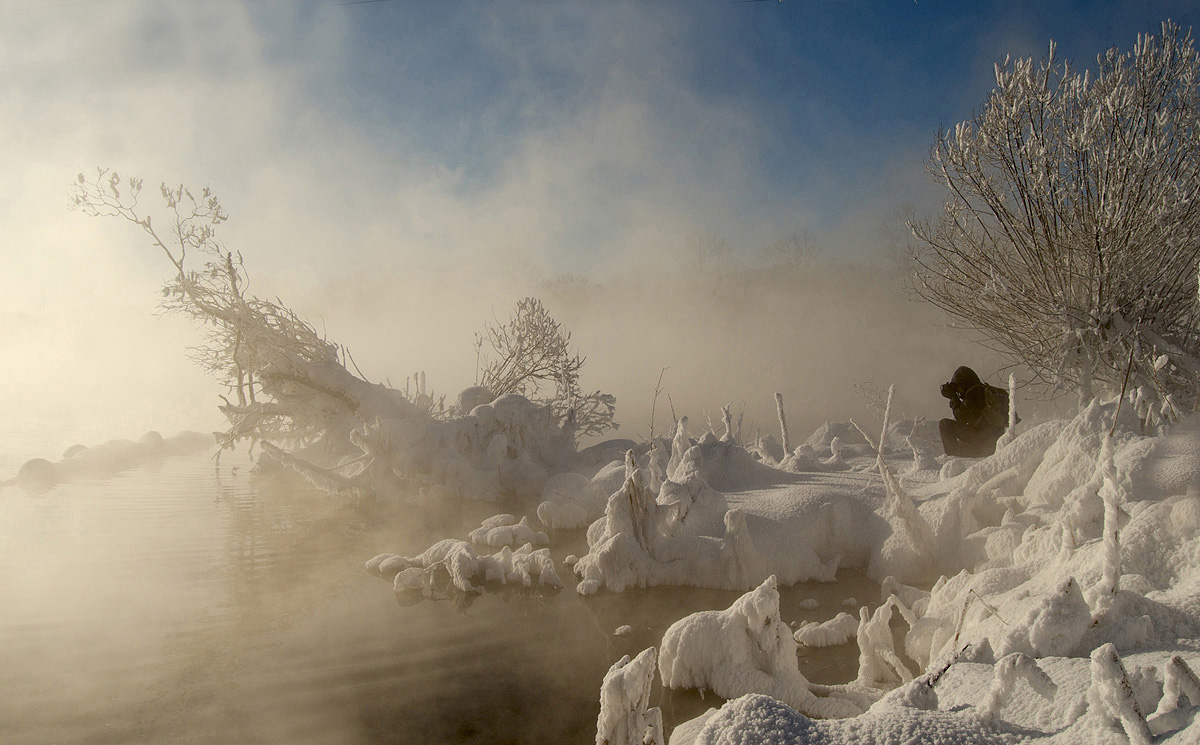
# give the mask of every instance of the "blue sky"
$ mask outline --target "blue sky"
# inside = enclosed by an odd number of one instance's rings
[[[334,76],[313,81],[312,95],[389,157],[426,159],[459,173],[458,193],[490,188],[531,139],[558,137],[586,127],[597,112],[628,104],[645,107],[639,132],[654,155],[654,164],[682,182],[711,184],[725,204],[734,204],[743,222],[793,222],[835,234],[864,213],[887,210],[889,199],[932,209],[938,194],[921,176],[921,163],[937,129],[971,116],[991,87],[992,65],[1006,54],[1042,56],[1053,37],[1066,57],[1084,65],[1109,46],[1131,47],[1139,31],[1154,31],[1165,17],[1191,26],[1197,16],[1194,3],[882,2],[824,1],[750,2],[415,3],[396,1],[310,9],[309,22],[318,25],[334,15],[347,26]],[[588,204],[634,187],[649,176],[640,165],[602,156],[594,167],[563,183],[559,204],[574,214],[573,193]],[[280,37],[272,50],[282,64],[305,58],[307,39]],[[588,250],[587,230],[570,231],[562,251]],[[596,214],[579,216],[582,226],[605,222],[603,204],[593,204]],[[264,4],[256,20],[269,35],[272,10]],[[739,221],[726,219],[712,229],[724,234]],[[852,255],[870,247],[845,246]]]

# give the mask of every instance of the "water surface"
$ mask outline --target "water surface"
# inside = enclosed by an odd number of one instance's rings
[[[6,487],[0,494],[0,743],[586,743],[594,740],[600,682],[612,662],[658,643],[668,625],[689,612],[729,606],[739,593],[669,587],[579,597],[572,591],[519,590],[414,602],[363,570],[365,560],[383,551],[414,555],[442,537],[461,537],[497,508],[475,504],[433,515],[400,508],[364,508],[338,503],[308,489],[249,478],[246,460],[233,456],[216,466],[207,454],[174,458],[103,481],[62,484],[41,495]],[[784,620],[822,620],[834,616],[847,596],[875,605],[878,589],[860,575],[842,573],[837,584],[796,586],[783,591]],[[801,669],[813,682],[841,683],[854,677],[858,652],[853,644],[801,655]],[[656,689],[654,696],[670,727],[722,702],[718,697]],[[581,550],[581,533],[555,535],[555,558]],[[797,603],[808,596],[821,600],[822,608],[803,612]],[[11,455],[0,459],[7,477],[20,461]],[[626,637],[612,634],[622,624],[634,627]],[[560,563],[559,574],[570,583],[570,571]]]

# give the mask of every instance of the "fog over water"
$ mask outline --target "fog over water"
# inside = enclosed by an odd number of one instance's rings
[[[1089,57],[1170,15],[1188,26],[1197,12],[1185,3],[1075,3],[1053,8],[856,2],[708,3],[679,0],[339,4],[314,0],[100,0],[89,2],[0,1],[0,482],[33,457],[56,460],[74,444],[223,427],[218,386],[188,358],[202,331],[157,307],[172,266],[135,225],[68,210],[75,175],[101,167],[146,179],[141,203],[163,228],[159,183],[213,188],[231,217],[219,234],[244,259],[253,294],[278,300],[349,350],[365,377],[400,387],[416,371],[449,400],[477,380],[475,334],[526,296],[540,297],[586,359],[580,385],[616,395],[618,436],[642,440],[687,414],[697,435],[730,403],[747,439],[778,431],[773,393],[782,392],[794,441],[830,419],[878,424],[876,405],[894,383],[897,418],[947,416],[938,386],[961,364],[1002,385],[1002,361],[906,291],[904,219],[938,209],[940,189],[921,172],[935,131],[969,116],[991,85],[992,64],[1006,54],[1039,54],[1052,34],[1069,55]],[[610,663],[659,642],[667,625],[694,609],[727,607],[739,593],[672,589],[619,593],[502,593],[401,605],[388,584],[363,573],[363,561],[384,550],[413,556],[441,537],[459,537],[505,505],[469,505],[449,514],[363,510],[332,502],[299,484],[255,482],[244,450],[220,461],[199,453],[40,493],[4,486],[0,500],[0,743],[81,742],[401,742],[590,741],[602,678]],[[843,573],[835,584],[784,589],[784,620],[825,620],[849,596],[875,608],[878,588],[861,574]],[[801,658],[801,670],[818,684],[853,678],[854,645]],[[713,705],[696,693],[654,690],[672,725]],[[789,263],[768,250],[793,233],[821,250]],[[822,611],[800,611],[799,599],[821,596]],[[554,544],[556,562],[581,546]]]

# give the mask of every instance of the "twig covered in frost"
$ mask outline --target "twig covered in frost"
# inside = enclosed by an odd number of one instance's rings
[[[649,435],[649,439],[653,442],[655,435],[655,423],[657,399],[662,392],[662,379],[665,372],[670,367],[663,367],[660,371],[654,392],[652,402],[651,417]]]
[[[1006,430],[997,441],[996,450],[1000,450],[1013,440],[1016,436],[1017,413],[1016,406],[1016,381],[1015,374],[1010,373],[1008,384],[1008,422]]]
[[[862,435],[868,444],[877,453],[877,466],[885,485],[888,497],[885,507],[888,514],[896,520],[896,527],[903,532],[913,551],[924,559],[928,559],[934,543],[933,533],[928,524],[918,511],[915,504],[901,486],[884,459],[882,447],[882,436],[878,447],[870,435],[851,419],[850,424]],[[889,390],[883,423],[885,434],[890,414],[894,385]]]
[[[671,455],[667,466],[666,475],[668,479],[678,480],[677,470],[683,461],[686,451],[691,447],[687,432],[688,417],[685,416],[677,420],[672,439]]]
[[[1179,716],[1185,712],[1181,707],[1181,702],[1184,696],[1192,707],[1200,705],[1200,680],[1180,655],[1174,655],[1164,669],[1164,683],[1162,696],[1156,710],[1147,722],[1153,734],[1158,735],[1186,725],[1187,720]]]
[[[994,668],[992,683],[986,696],[980,707],[980,715],[986,720],[995,719],[1003,706],[1009,702],[1018,680],[1025,680],[1040,695],[1048,701],[1052,701],[1057,691],[1057,687],[1034,659],[1022,653],[1014,653],[1006,656],[997,662]]]
[[[1119,532],[1121,520],[1125,513],[1121,506],[1126,494],[1125,479],[1119,475],[1115,466],[1113,437],[1111,433],[1103,439],[1097,469],[1102,478],[1100,492],[1104,505],[1103,539],[1104,543],[1103,572],[1101,583],[1101,592],[1108,596],[1114,596],[1120,591],[1121,558]]]
[[[1113,644],[1107,643],[1095,650],[1091,656],[1091,683],[1087,696],[1090,711],[1110,726],[1120,726],[1133,745],[1149,745],[1152,737],[1146,719],[1136,698],[1125,668]]]
[[[774,395],[777,407],[778,417],[781,429],[782,439],[782,443],[785,451],[785,455],[792,452],[790,439],[785,416],[783,401],[783,396],[781,392],[776,392]]]

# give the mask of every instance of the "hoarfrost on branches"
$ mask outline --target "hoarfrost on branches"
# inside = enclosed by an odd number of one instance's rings
[[[614,421],[615,397],[598,391],[585,395],[580,388],[579,372],[586,360],[570,347],[571,334],[551,316],[539,299],[528,296],[518,302],[508,321],[491,324],[476,339],[477,350],[487,343],[494,356],[483,363],[480,384],[497,396],[515,392],[549,406],[557,421],[578,434],[586,436],[601,434],[618,426]]]
[[[1200,403],[1200,308],[1195,287],[1200,255],[1200,116],[1200,60],[1190,35],[1168,20],[1158,36],[1142,35],[1131,53],[1112,49],[1098,57],[1096,70],[1077,71],[1057,58],[1054,43],[1040,65],[1028,57],[995,65],[996,86],[978,116],[938,135],[929,160],[929,174],[949,190],[942,214],[910,225],[919,241],[913,254],[917,293],[968,327],[982,332],[1002,354],[1028,366],[1043,383],[1076,387],[1084,404],[1100,389],[1116,391],[1128,373],[1131,390],[1144,388],[1150,399],[1142,410],[1147,425],[1176,419]]]

